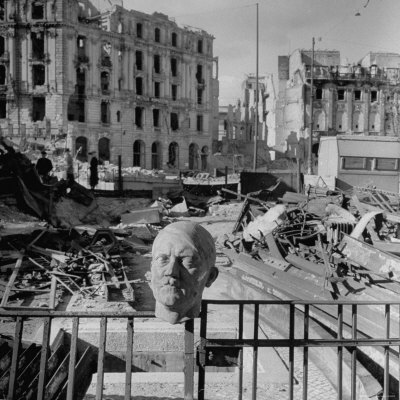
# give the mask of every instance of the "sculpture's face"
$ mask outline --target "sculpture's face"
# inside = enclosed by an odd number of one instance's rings
[[[157,303],[162,304],[164,313],[161,317],[173,323],[178,322],[184,317],[191,318],[196,317],[199,310],[203,291],[205,286],[210,286],[217,276],[217,271],[214,266],[215,258],[215,247],[211,237],[201,226],[201,232],[192,230],[194,224],[180,222],[169,226],[158,235],[153,245],[151,270],[152,274],[152,290]],[[172,321],[167,314],[169,310],[176,314],[176,321]],[[210,262],[214,256],[214,262]]]

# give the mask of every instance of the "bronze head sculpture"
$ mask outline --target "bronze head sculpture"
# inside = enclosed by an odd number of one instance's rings
[[[167,226],[158,234],[153,244],[151,270],[152,274],[151,285],[156,302],[155,312],[156,316],[172,324],[180,323],[199,316],[203,290],[214,282],[218,275],[218,270],[215,266],[216,255],[215,244],[211,234],[200,225],[189,221],[180,221]]]

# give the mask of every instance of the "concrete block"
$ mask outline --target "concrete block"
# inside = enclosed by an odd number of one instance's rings
[[[156,223],[160,223],[161,219],[160,213],[158,209],[150,207],[146,208],[137,210],[133,210],[128,213],[121,215],[121,222],[124,224],[139,224]]]

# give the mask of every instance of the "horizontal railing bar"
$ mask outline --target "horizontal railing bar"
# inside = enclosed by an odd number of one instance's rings
[[[0,318],[5,317],[13,317],[17,316],[24,317],[39,317],[68,318],[72,318],[76,317],[81,318],[103,318],[101,317],[110,318],[127,318],[131,317],[136,318],[154,318],[155,316],[154,311],[139,311],[135,312],[119,311],[111,312],[113,311],[66,311],[34,310],[31,311],[27,310],[0,310]]]
[[[228,300],[209,299],[201,301],[204,303],[211,304],[222,304],[220,305],[229,304],[253,304],[288,305],[292,304],[299,305],[357,305],[361,306],[366,305],[400,305],[400,301],[396,302],[390,301],[370,301],[330,300],[267,300]]]
[[[317,339],[319,340],[310,339],[306,340],[302,339],[256,339],[258,340],[250,339],[223,339],[213,338],[212,341],[207,342],[206,347],[209,349],[213,347],[219,348],[220,347],[239,347],[237,348],[246,347],[288,347],[292,346],[299,347],[338,347],[342,346],[346,347],[365,346],[400,346],[400,339]]]
[[[137,318],[155,318],[155,314],[154,311],[136,311],[132,312],[128,311],[66,311],[44,310],[9,310],[0,309],[0,318],[5,317],[14,317],[18,316],[25,317],[49,317],[58,318],[56,317],[71,318],[75,317],[82,318],[103,318],[101,317],[126,318],[130,317]],[[202,304],[229,305],[253,304],[266,305],[308,305],[312,306],[325,305],[356,305],[360,306],[367,305],[400,305],[400,302],[374,301],[340,301],[322,300],[318,301],[310,300],[286,300],[282,301],[270,300],[208,300],[202,300]]]

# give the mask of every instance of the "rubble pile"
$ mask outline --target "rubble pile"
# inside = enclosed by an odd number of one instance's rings
[[[117,297],[119,301],[134,302],[135,297],[133,288],[127,274],[128,267],[124,264],[124,257],[127,252],[148,252],[150,248],[143,241],[125,232],[114,232],[108,229],[97,229],[93,235],[85,230],[80,234],[77,230],[43,229],[39,230],[35,229],[28,234],[22,234],[3,236],[0,242],[0,280],[1,308],[27,308],[31,309],[45,307],[49,309],[54,309],[68,297],[76,295],[89,299],[101,298],[108,302]]]
[[[226,236],[225,245],[227,249],[232,250],[237,254],[247,254],[253,259],[260,261],[275,259],[281,262],[273,266],[283,270],[282,281],[289,281],[295,270],[321,278],[322,285],[331,292],[328,297],[338,299],[350,293],[358,292],[361,284],[365,287],[364,293],[371,292],[370,288],[379,286],[395,293],[400,293],[400,211],[398,195],[393,197],[375,190],[366,190],[359,192],[355,191],[349,195],[342,193],[328,193],[322,196],[318,195],[287,193],[276,203],[253,204],[247,199],[243,204],[242,211],[237,221],[233,235]],[[320,287],[315,287],[315,296],[320,296]],[[383,279],[392,283],[385,285]]]

